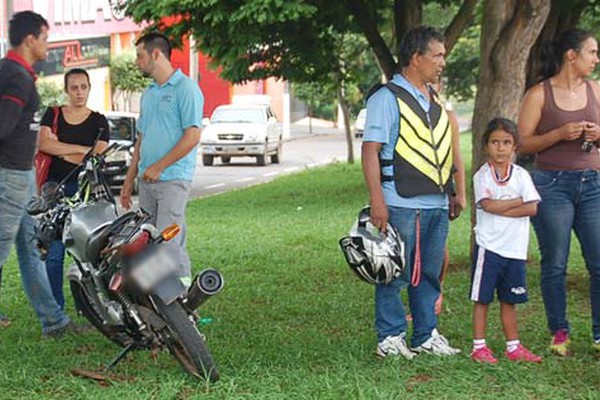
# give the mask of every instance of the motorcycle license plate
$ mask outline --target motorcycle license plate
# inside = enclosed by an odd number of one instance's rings
[[[175,275],[178,270],[178,266],[176,263],[176,258],[168,250],[168,246],[159,246],[156,250],[147,255],[135,265],[130,274],[130,278],[137,284],[139,288],[146,292],[150,291],[159,283],[169,276]]]

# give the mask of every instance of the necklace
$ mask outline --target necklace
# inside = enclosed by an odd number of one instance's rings
[[[571,99],[577,99],[580,97],[579,96],[576,92],[576,91],[579,87],[583,85],[583,82],[576,83],[575,85],[571,86],[567,85],[557,84],[554,82],[555,87],[568,92]]]
[[[574,91],[573,89],[570,89],[569,92],[572,99],[577,99],[578,97],[578,96]]]

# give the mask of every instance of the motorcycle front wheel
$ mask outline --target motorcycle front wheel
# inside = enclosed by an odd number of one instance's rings
[[[158,312],[167,325],[166,329],[167,339],[166,344],[170,352],[178,361],[186,371],[192,375],[216,382],[219,378],[218,370],[208,349],[201,334],[180,303],[177,301],[167,305],[159,298],[154,295],[152,298]]]

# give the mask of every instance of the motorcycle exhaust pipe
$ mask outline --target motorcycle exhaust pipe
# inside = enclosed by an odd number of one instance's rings
[[[191,310],[195,310],[207,300],[211,297],[220,292],[223,287],[224,281],[223,277],[216,269],[205,269],[196,276],[188,290],[187,295],[187,300],[186,305]]]

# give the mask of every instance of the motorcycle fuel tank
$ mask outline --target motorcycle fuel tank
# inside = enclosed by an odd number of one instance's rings
[[[100,202],[83,204],[73,209],[70,214],[65,223],[63,235],[63,241],[69,252],[81,262],[89,262],[94,260],[89,260],[88,241],[96,233],[104,227],[108,225],[117,218],[117,211],[115,205],[109,202],[99,201]]]

